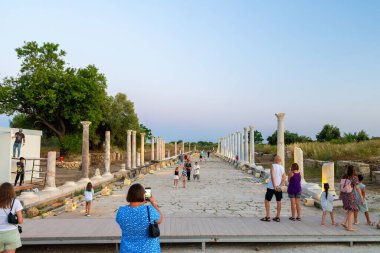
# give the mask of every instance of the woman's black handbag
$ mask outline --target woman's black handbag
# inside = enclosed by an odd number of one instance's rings
[[[18,223],[18,220],[17,215],[12,213],[12,210],[15,200],[14,198],[10,209],[10,213],[8,215],[8,223],[15,225],[19,224]]]
[[[147,206],[148,215],[149,227],[149,233],[150,237],[155,238],[160,236],[160,230],[158,224],[155,223],[155,221],[152,225],[150,217],[149,207]]]

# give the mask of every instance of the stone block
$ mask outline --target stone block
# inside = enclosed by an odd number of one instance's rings
[[[27,218],[31,218],[35,217],[39,215],[39,210],[35,207],[30,207],[32,208],[28,208],[26,211],[26,214]]]
[[[370,165],[365,163],[360,162],[344,161],[338,161],[337,164],[337,177],[339,177],[339,178],[345,174],[348,166],[351,165],[354,167],[356,174],[362,174],[364,178],[365,181],[369,181],[371,179],[370,176],[371,174]]]

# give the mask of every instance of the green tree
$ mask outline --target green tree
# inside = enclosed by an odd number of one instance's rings
[[[294,143],[308,142],[312,142],[312,139],[309,137],[303,135],[299,136],[297,133],[293,133],[286,130],[284,133],[284,140],[286,145],[288,145]],[[277,129],[272,135],[267,138],[268,143],[271,145],[276,145],[277,143]]]
[[[98,69],[92,65],[82,68],[77,69],[66,66],[64,59],[66,52],[60,49],[58,44],[50,43],[44,43],[41,47],[36,41],[31,42],[27,42],[21,47],[16,49],[17,56],[21,61],[21,67],[20,72],[17,76],[4,78],[0,85],[0,113],[10,115],[21,115],[16,117],[12,125],[21,124],[21,119],[29,121],[38,126],[45,132],[56,135],[61,143],[66,133],[72,133],[79,132],[81,128],[80,122],[84,120],[88,120],[92,122],[91,128],[91,134],[93,137],[97,127],[103,120],[103,110],[106,99],[106,79],[104,75],[98,72]]]
[[[357,137],[357,141],[359,142],[361,141],[365,141],[370,139],[367,133],[363,130],[362,130],[358,132]]]
[[[253,141],[257,144],[262,144],[263,140],[264,140],[262,136],[261,132],[260,132],[256,130],[254,130],[254,140],[256,141]]]
[[[122,93],[116,93],[115,97],[109,96],[107,99],[106,105],[103,109],[104,117],[104,124],[99,132],[99,135],[104,136],[104,130],[111,130],[111,142],[112,144],[122,148],[126,147],[126,136],[127,130],[131,130],[140,131],[140,127],[137,115],[134,110],[134,103],[127,99],[127,95]],[[136,136],[139,138],[139,135]]]
[[[147,128],[145,125],[141,124],[140,125],[140,131],[145,133],[145,143],[148,138],[150,140],[152,136],[152,132],[151,129]]]
[[[341,138],[340,132],[339,128],[330,124],[326,124],[321,131],[316,136],[317,140],[323,142]]]

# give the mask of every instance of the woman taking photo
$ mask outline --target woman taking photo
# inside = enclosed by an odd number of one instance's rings
[[[363,205],[364,200],[359,186],[359,182],[358,178],[355,173],[353,165],[348,165],[346,174],[342,178],[340,182],[340,188],[341,190],[340,197],[343,203],[343,209],[347,212],[345,220],[342,225],[349,231],[353,231],[358,230],[353,228],[352,229],[352,225],[354,216],[354,212],[359,210],[358,206],[356,202],[356,195],[353,189],[355,187],[360,196],[360,200]]]
[[[8,223],[8,217],[9,213],[15,214],[17,216],[18,224],[22,224],[23,222],[22,211],[23,207],[18,199],[16,199],[16,195],[13,186],[9,183],[5,182],[0,187],[0,252],[8,253],[12,253],[16,252],[16,249],[22,246],[17,224],[12,224]]]
[[[145,198],[145,190],[143,186],[137,183],[132,185],[129,189],[126,200],[130,204],[119,208],[116,217],[116,221],[119,225],[122,231],[122,236],[120,246],[120,253],[140,253],[144,252],[155,253],[160,253],[161,251],[159,237],[154,238],[150,237],[149,228],[150,223],[162,224],[163,216],[159,209],[157,203],[153,197],[152,197],[147,200]],[[152,205],[146,205],[148,200]]]

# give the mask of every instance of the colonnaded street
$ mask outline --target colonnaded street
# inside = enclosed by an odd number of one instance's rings
[[[168,217],[258,217],[265,216],[264,197],[266,190],[266,184],[262,183],[262,179],[257,179],[214,156],[213,156],[206,162],[200,163],[200,181],[195,181],[191,177],[191,181],[186,183],[186,188],[182,188],[181,180],[178,185],[178,189],[173,188],[173,182],[174,166],[168,167],[155,172],[155,174],[147,174],[143,179],[135,181],[140,183],[145,187],[151,187],[153,195],[158,203],[164,215]],[[116,188],[111,196],[103,196],[95,199],[93,203],[91,217],[100,218],[104,218],[115,217],[117,208],[127,204],[125,200],[128,187]],[[80,206],[76,211],[68,213],[64,213],[51,218],[83,218],[84,212],[84,207]],[[283,206],[281,216],[287,219],[290,214],[290,201],[284,192]],[[317,208],[302,206],[303,216],[318,216],[322,213]],[[272,211],[272,215],[274,218],[276,205],[275,199],[273,198],[271,207]],[[192,159],[192,164],[199,160],[197,157]]]

